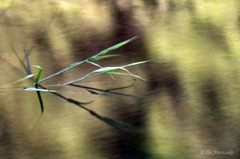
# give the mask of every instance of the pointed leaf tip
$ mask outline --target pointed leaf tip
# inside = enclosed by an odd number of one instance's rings
[[[29,60],[28,55],[24,47],[23,51],[24,49],[25,59],[26,57],[27,70],[27,74],[30,75],[31,73],[30,63]]]
[[[101,116],[95,112],[93,111],[89,111],[90,114],[101,120],[109,125],[110,125],[116,128],[124,130],[129,130],[127,129],[131,128],[131,125],[123,122],[121,121],[116,120],[111,118]]]
[[[32,66],[40,69],[38,73],[37,77],[35,81],[35,84],[38,84],[40,80],[42,73],[42,68],[40,66],[36,65],[32,65]]]
[[[117,44],[102,51],[97,55],[102,55],[114,50],[115,50],[133,41],[137,39],[139,37],[137,36],[134,37],[127,40]]]

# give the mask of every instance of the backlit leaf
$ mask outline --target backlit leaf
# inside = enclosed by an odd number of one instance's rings
[[[98,55],[102,55],[114,50],[119,48],[137,39],[137,36],[136,36],[132,38],[127,40],[115,45],[104,50],[99,53]]]
[[[132,63],[127,65],[121,66],[123,67],[127,67],[136,65],[146,63],[150,61],[148,59],[147,61],[143,61]]]
[[[106,55],[102,56],[91,57],[87,60],[91,61],[94,61],[106,58],[117,56],[120,56],[118,55]]]
[[[92,61],[113,56],[114,55],[106,56],[101,56],[99,55],[103,55],[109,52],[119,48],[120,47],[127,44],[128,43],[135,40],[136,38],[137,40],[137,36],[136,36],[132,38],[120,43],[106,49],[102,51],[96,55],[93,56],[85,60],[78,62],[74,63],[70,65],[64,69],[45,78],[39,81],[38,83],[40,83],[53,77],[58,75],[71,69],[75,67],[88,61]],[[82,80],[84,79],[80,79],[78,80]],[[68,84],[71,82],[66,83]]]
[[[12,83],[17,83],[23,81],[27,79],[29,79],[35,76],[35,74],[31,74],[26,76],[25,77],[18,80]]]
[[[35,84],[38,84],[40,80],[42,73],[42,68],[40,66],[36,65],[31,65],[34,67],[39,68],[39,70],[36,80],[35,79]]]

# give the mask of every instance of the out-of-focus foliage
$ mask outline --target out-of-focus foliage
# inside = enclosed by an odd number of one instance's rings
[[[184,158],[239,158],[240,119],[239,115],[240,109],[239,91],[240,75],[239,69],[240,31],[240,4],[239,0],[224,1],[216,0],[212,1],[202,0],[140,0],[136,1],[128,0],[43,0],[33,1],[29,0],[11,1],[6,0],[0,2],[0,60],[2,69],[0,79],[1,92],[0,131],[0,157],[5,158],[74,158],[129,158],[151,158],[155,159]],[[149,96],[147,98],[130,100],[129,98],[121,97],[112,99],[104,98],[92,104],[92,108],[108,116],[123,120],[137,126],[140,129],[133,132],[120,132],[105,125],[93,119],[80,110],[52,97],[48,94],[43,94],[47,106],[43,117],[34,127],[39,109],[37,99],[33,97],[31,92],[24,93],[11,89],[22,86],[18,83],[13,87],[7,84],[25,76],[18,69],[22,70],[19,59],[15,56],[14,52],[22,59],[24,58],[23,47],[31,53],[29,57],[32,64],[41,66],[46,72],[41,76],[45,77],[62,69],[70,63],[81,61],[118,42],[123,41],[136,35],[140,35],[140,39],[117,52],[126,59],[120,62],[119,66],[135,61],[152,60],[148,65],[140,66],[136,70],[141,77],[145,78],[147,82],[139,82],[136,87],[129,89],[127,93]],[[96,69],[87,65],[83,70],[74,69],[71,76],[65,74],[52,80],[47,84],[70,81]],[[223,151],[227,153],[230,149],[234,155],[207,154],[207,152]],[[121,82],[121,78],[117,81],[122,85],[126,85],[131,82],[131,79]],[[94,97],[87,95],[83,95],[83,99],[87,102]],[[111,61],[107,62],[111,68],[111,62],[115,65],[117,57],[113,57]],[[108,81],[108,77],[102,77],[93,81]],[[101,83],[95,83],[93,87],[104,87]],[[72,98],[78,97],[73,94],[68,95]]]

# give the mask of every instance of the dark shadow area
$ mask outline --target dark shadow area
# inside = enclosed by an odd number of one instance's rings
[[[207,77],[205,82],[204,80],[202,87],[200,87],[200,91],[201,93],[203,106],[201,114],[197,124],[198,125],[199,135],[203,140],[206,148],[211,149],[215,149],[219,151],[230,150],[234,151],[233,156],[220,156],[220,158],[237,158],[237,154],[238,152],[237,148],[235,144],[236,140],[233,140],[232,136],[236,136],[236,133],[231,127],[233,121],[231,121],[230,116],[229,118],[224,110],[227,106],[226,105],[222,105],[223,101],[223,98],[219,89],[218,83],[216,79],[208,78]]]

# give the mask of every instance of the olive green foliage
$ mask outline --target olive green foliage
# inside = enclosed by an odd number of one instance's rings
[[[224,1],[216,0],[140,0],[136,1],[126,0],[60,0],[44,0],[32,1],[28,0],[14,1],[2,0],[0,4],[0,58],[2,71],[0,78],[1,94],[0,98],[1,108],[1,139],[0,154],[2,158],[77,158],[127,158],[151,158],[155,159],[184,158],[239,158],[240,118],[239,82],[240,78],[239,66],[240,62],[239,55],[240,46],[239,21],[239,0]],[[117,130],[105,124],[102,120],[112,123],[106,116],[137,125],[142,131],[125,132]],[[60,91],[73,92],[64,94],[68,100],[73,103],[83,105],[94,100],[87,108],[98,112],[101,116],[95,114],[95,118],[91,115],[74,107],[69,106],[69,102],[64,102],[54,96],[49,97],[51,92],[60,94]],[[95,57],[93,56],[105,49],[129,38],[139,34],[138,39],[114,51],[123,57],[106,54]],[[33,78],[37,79],[40,68],[32,68],[32,74],[27,75],[26,59],[23,53],[23,46],[27,51],[31,65],[41,66],[43,72],[41,78],[33,82],[47,87],[47,91],[43,88],[33,88],[29,81]],[[39,112],[38,98],[31,90],[40,92],[44,103],[45,113],[32,131],[36,116]],[[73,83],[68,86],[48,86],[53,83],[64,84],[74,80],[79,80],[81,86],[90,87],[79,96],[79,86]],[[125,93],[124,89],[116,90],[108,84],[109,89],[102,82],[112,81],[111,76],[116,76],[120,87],[128,86]],[[56,72],[80,64],[80,70],[76,67],[70,70],[45,81],[40,81]],[[133,82],[131,75],[135,78],[142,77],[146,80],[135,87],[128,87]],[[122,67],[127,64],[151,59],[149,63],[132,67]],[[116,93],[146,96],[148,98],[129,98]],[[107,76],[93,76],[105,72],[98,65],[107,67]],[[117,98],[104,98],[102,94],[117,96]],[[87,81],[92,82],[101,81],[85,86],[82,82]],[[221,151],[234,154],[216,154]],[[127,74],[130,76],[120,76],[116,74]],[[212,156],[208,152],[217,153]],[[113,94],[104,92],[110,90]],[[29,91],[22,91],[24,87]],[[15,88],[21,88],[20,92]]]

